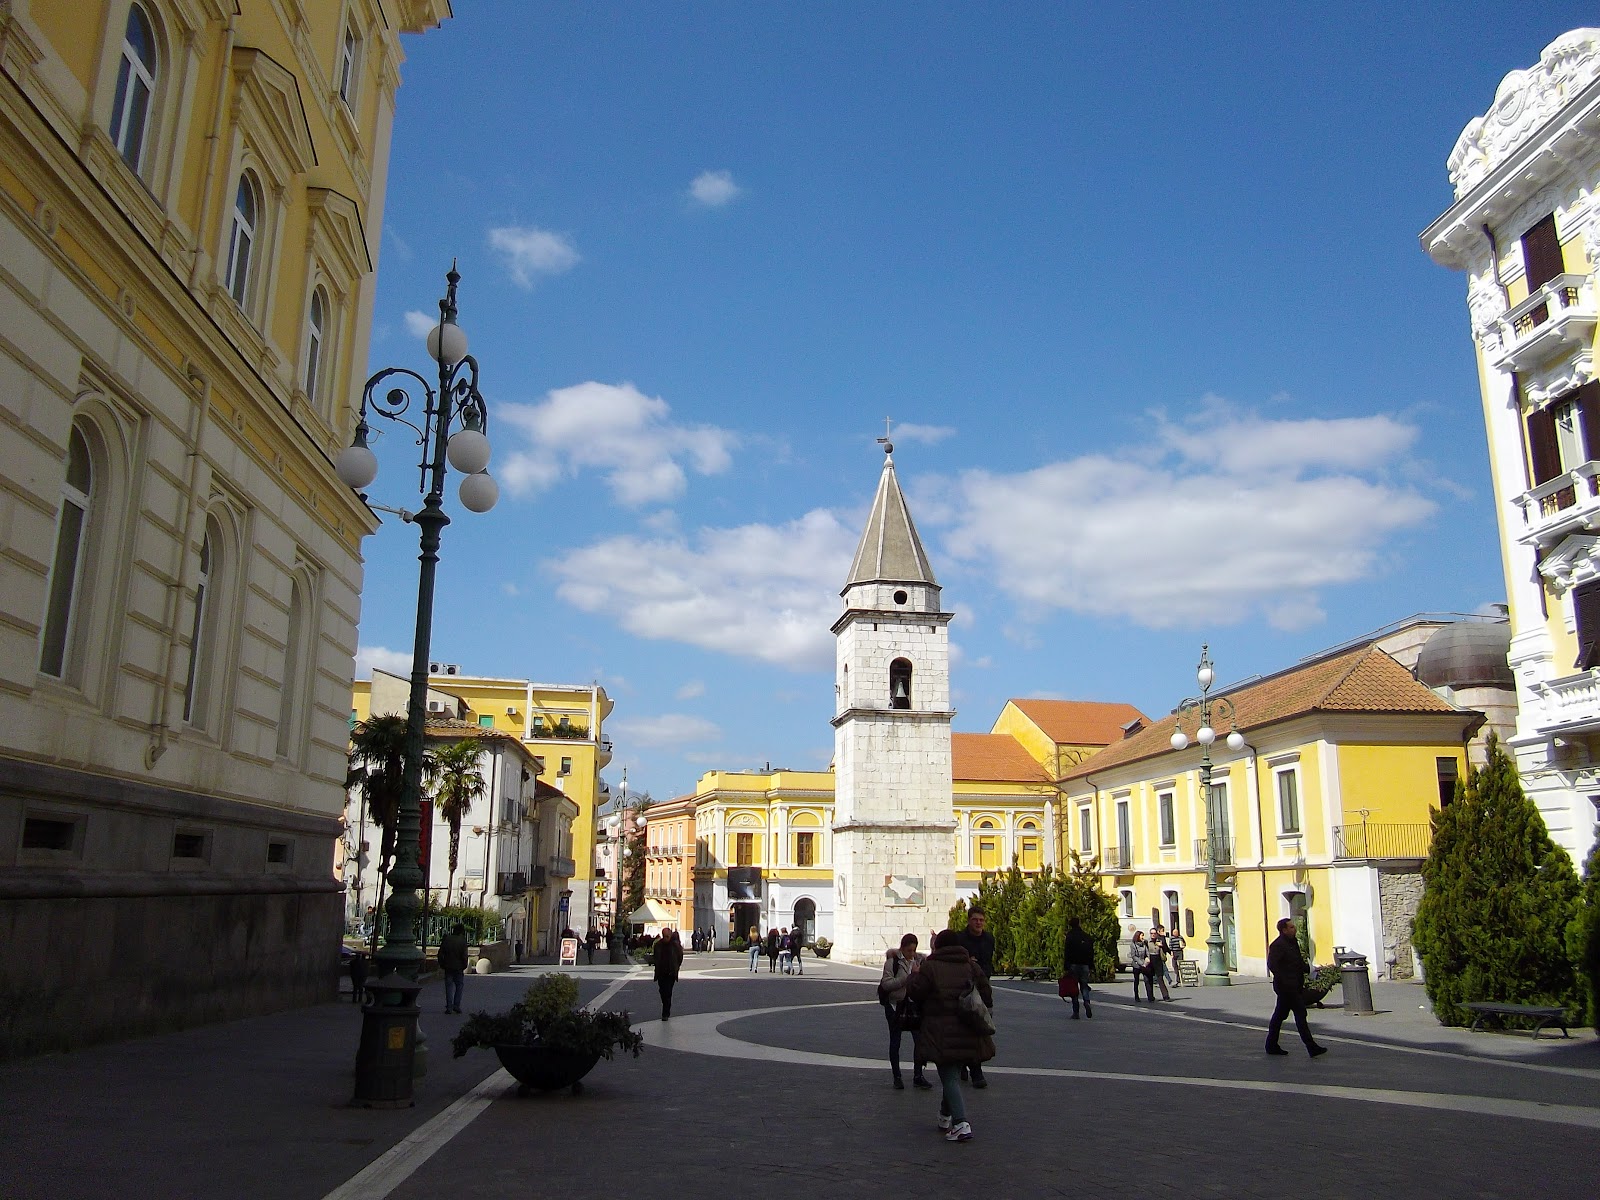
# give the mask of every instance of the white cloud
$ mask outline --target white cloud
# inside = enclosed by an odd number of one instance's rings
[[[514,495],[541,491],[586,468],[602,470],[618,502],[632,506],[668,501],[682,494],[686,487],[685,464],[701,475],[720,474],[731,465],[730,450],[739,443],[735,433],[713,426],[685,426],[672,423],[666,401],[645,395],[630,383],[615,385],[592,381],[552,391],[537,404],[506,404],[495,410],[498,418],[526,435],[530,444],[501,460],[495,475]]]
[[[675,699],[684,700],[697,698],[705,694],[706,687],[703,681],[697,679],[685,682],[675,693]]]
[[[563,235],[533,227],[511,227],[497,227],[488,231],[488,245],[502,254],[504,265],[514,281],[524,289],[530,289],[538,275],[554,275],[564,273],[580,261],[580,257],[570,239]]]
[[[685,714],[667,713],[648,717],[621,718],[608,723],[607,728],[620,740],[624,739],[643,746],[660,746],[676,744],[701,744],[720,740],[722,736],[721,728],[709,720]]]
[[[424,339],[438,323],[438,316],[429,314],[416,310],[408,310],[403,317],[404,323],[408,333],[417,338]]]
[[[788,524],[701,529],[692,539],[619,536],[567,553],[550,565],[559,580],[558,595],[583,611],[608,615],[636,636],[674,641],[801,670],[824,670],[834,662],[834,640],[829,630],[839,611],[838,590],[847,574],[858,535],[826,510],[815,510]]]
[[[380,646],[361,646],[356,653],[354,677],[358,679],[369,679],[374,667],[389,673],[409,678],[412,668],[412,652],[393,650]]]
[[[511,581],[503,581],[500,586],[502,593],[509,597],[516,597],[521,595],[521,589],[519,585]]]
[[[1387,417],[1264,422],[1214,401],[1203,416],[1179,425],[1157,416],[1157,453],[1082,456],[1014,475],[972,470],[959,477],[951,503],[948,551],[991,572],[999,585],[1033,612],[1055,608],[1098,616],[1119,616],[1150,628],[1238,622],[1259,615],[1278,628],[1300,628],[1323,619],[1317,590],[1371,578],[1380,568],[1384,539],[1425,522],[1437,509],[1432,500],[1383,478],[1417,439],[1417,429]]]
[[[906,423],[892,426],[890,437],[891,442],[909,443],[935,444],[952,436],[958,431],[953,427]]]
[[[744,190],[733,180],[730,170],[703,170],[690,184],[688,195],[696,202],[707,207],[719,208],[727,205],[739,197]]]

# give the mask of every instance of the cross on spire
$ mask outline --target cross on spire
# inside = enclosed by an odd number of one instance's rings
[[[877,443],[883,447],[886,455],[892,454],[893,446],[889,436],[891,431],[891,418],[886,416],[885,421],[885,436],[877,439]]]

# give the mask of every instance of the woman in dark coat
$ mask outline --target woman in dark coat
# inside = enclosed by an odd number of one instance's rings
[[[950,1142],[971,1140],[972,1128],[965,1118],[964,1101],[960,1088],[960,1068],[988,1061],[996,1054],[992,1036],[980,1033],[960,1017],[958,999],[971,985],[986,1005],[993,1007],[993,995],[986,975],[959,942],[957,932],[947,929],[934,937],[933,952],[907,982],[907,994],[922,1010],[922,1056],[936,1064],[943,1090],[939,1123]]]
[[[765,953],[769,961],[769,973],[776,973],[781,947],[781,936],[778,928],[769,928],[765,944]]]
[[[661,998],[663,1022],[670,1018],[672,992],[677,981],[684,955],[680,939],[675,929],[667,929],[658,939],[652,951],[652,961],[654,977]]]

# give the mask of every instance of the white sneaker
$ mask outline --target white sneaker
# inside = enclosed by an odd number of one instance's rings
[[[952,1120],[951,1116],[942,1114],[939,1118],[938,1123],[938,1128],[942,1131],[948,1132],[952,1126]]]
[[[973,1139],[973,1130],[968,1122],[963,1121],[950,1128],[945,1134],[945,1140],[949,1142],[963,1142]]]

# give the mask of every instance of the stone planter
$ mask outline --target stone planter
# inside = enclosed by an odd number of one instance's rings
[[[570,1087],[575,1095],[582,1090],[581,1080],[599,1060],[600,1054],[578,1054],[551,1050],[541,1046],[497,1045],[494,1049],[502,1065],[519,1083],[518,1095],[526,1095],[533,1091],[548,1091]]]

